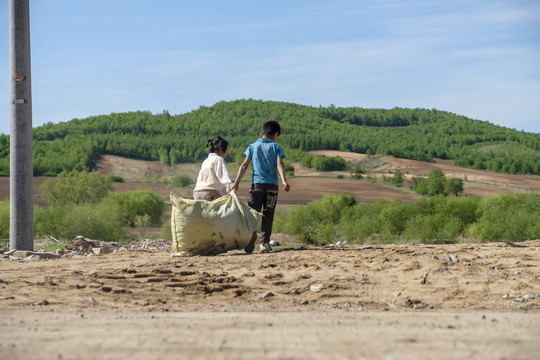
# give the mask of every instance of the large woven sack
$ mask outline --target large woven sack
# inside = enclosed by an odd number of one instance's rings
[[[257,230],[262,214],[258,212],[239,200],[234,192],[232,192],[213,201],[185,199],[173,193],[169,194],[172,203],[171,224],[173,245],[172,243],[173,256],[213,255],[236,249],[242,249],[250,242],[253,232]]]

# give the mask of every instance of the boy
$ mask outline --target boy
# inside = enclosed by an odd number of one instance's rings
[[[231,187],[237,192],[241,180],[246,172],[250,162],[253,161],[253,170],[248,205],[254,209],[263,213],[261,225],[260,244],[260,252],[270,252],[272,249],[269,243],[271,234],[274,215],[274,211],[276,206],[279,187],[278,186],[278,171],[281,178],[282,183],[286,192],[290,191],[290,186],[287,181],[283,161],[285,155],[277,140],[281,132],[280,124],[276,121],[268,121],[262,125],[261,138],[250,144],[245,152],[246,157],[240,167],[235,181]],[[245,249],[245,253],[252,253],[257,235],[255,231],[251,241]]]

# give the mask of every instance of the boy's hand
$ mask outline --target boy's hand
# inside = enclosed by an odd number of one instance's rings
[[[290,185],[287,183],[282,184],[284,185],[284,190],[287,192],[291,191],[290,190]]]

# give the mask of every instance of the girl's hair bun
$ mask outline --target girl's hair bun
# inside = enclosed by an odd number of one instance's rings
[[[226,151],[229,145],[227,141],[223,137],[219,136],[215,137],[206,141],[206,146],[210,148],[209,151],[211,153],[217,153],[220,149],[224,152]]]

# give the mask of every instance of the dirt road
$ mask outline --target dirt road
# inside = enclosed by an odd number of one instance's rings
[[[5,259],[0,261],[0,359],[216,359],[328,359],[537,359],[540,355],[540,240],[515,243],[436,245],[365,245],[283,249],[267,254],[245,254],[239,250],[212,257],[172,257],[166,252],[120,251],[105,255],[30,261]],[[290,238],[275,236],[285,245]]]
[[[538,359],[539,352],[538,337],[539,314],[496,312],[489,311],[397,312],[328,310],[324,311],[299,311],[288,309],[276,312],[267,310],[249,311],[230,309],[226,311],[183,311],[155,312],[140,310],[81,309],[77,311],[27,311],[15,310],[2,315],[2,339],[0,343],[0,358],[5,359],[200,359]]]

